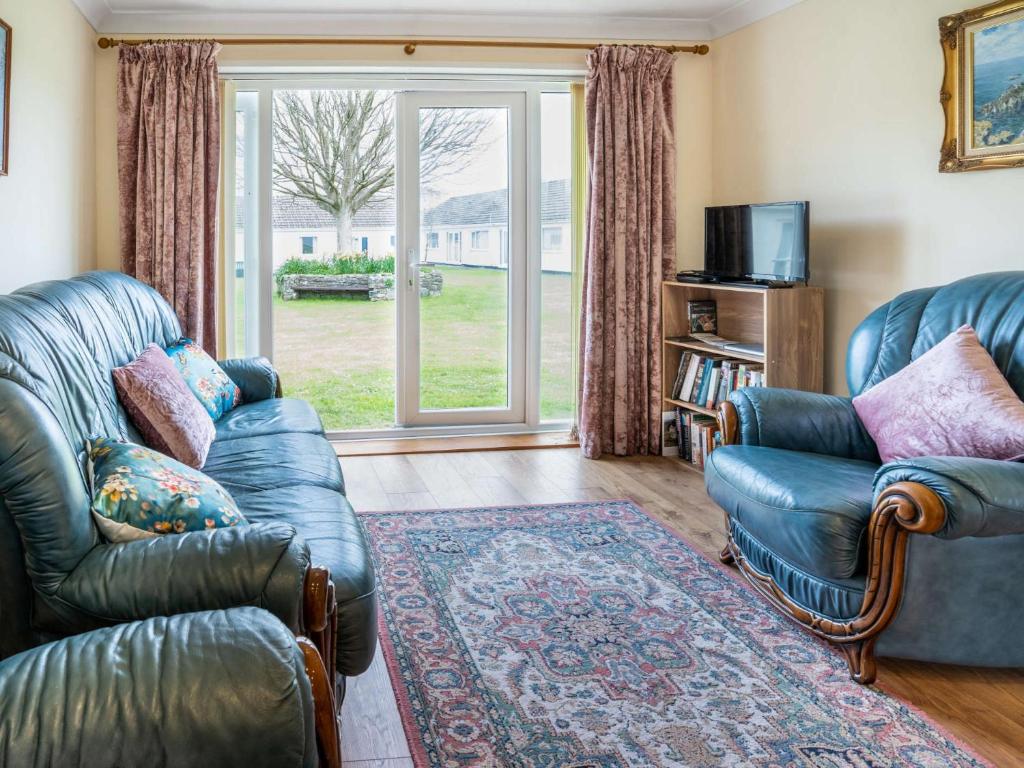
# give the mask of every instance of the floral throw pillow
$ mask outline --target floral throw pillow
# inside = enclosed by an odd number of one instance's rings
[[[89,480],[92,500],[91,509],[100,530],[109,541],[122,542],[154,537],[164,534],[248,525],[231,496],[217,482],[198,471],[146,447],[107,438],[94,438],[87,443]]]
[[[170,346],[165,351],[175,364],[189,388],[215,421],[241,402],[242,398],[240,389],[230,378],[211,356],[206,353],[195,341],[183,337]]]

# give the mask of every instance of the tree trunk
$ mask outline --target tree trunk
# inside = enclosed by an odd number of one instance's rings
[[[346,209],[337,213],[336,218],[337,253],[349,253],[353,251],[352,238],[352,214]]]

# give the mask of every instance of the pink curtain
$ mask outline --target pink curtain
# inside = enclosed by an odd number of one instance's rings
[[[122,270],[154,287],[167,299],[177,313],[185,334],[212,352],[216,346],[216,215],[220,146],[220,123],[216,56],[221,46],[208,42],[149,43],[119,48],[118,89],[118,151]]]
[[[675,271],[675,163],[672,79],[673,56],[653,47],[602,46],[589,53],[586,98],[590,178],[583,283],[579,439],[584,455],[595,459],[606,453],[621,455],[660,453],[661,409],[661,280]]]

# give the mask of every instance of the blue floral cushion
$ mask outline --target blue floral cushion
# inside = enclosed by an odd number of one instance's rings
[[[145,447],[107,438],[94,438],[87,443],[89,480],[92,499],[91,510],[101,531],[110,541],[119,542],[155,537],[162,534],[207,530],[248,524],[231,497],[216,481],[178,461]]]
[[[165,350],[174,362],[189,388],[215,421],[241,402],[242,398],[240,389],[209,354],[191,339],[182,338]]]

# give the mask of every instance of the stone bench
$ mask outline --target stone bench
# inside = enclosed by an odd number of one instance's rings
[[[278,281],[281,298],[286,301],[316,295],[340,296],[354,298],[367,298],[371,301],[395,300],[395,279],[393,274],[387,273],[375,274],[348,274],[340,275],[294,274],[283,275]],[[420,271],[420,297],[440,296],[443,286],[443,275],[435,271]]]

